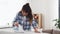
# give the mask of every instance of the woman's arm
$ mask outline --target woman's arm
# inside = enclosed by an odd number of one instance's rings
[[[13,26],[16,25],[20,24],[21,25],[22,25],[21,21],[22,19],[20,15],[21,14],[17,14],[13,22]]]
[[[37,21],[36,23],[35,19],[33,19],[32,23],[33,29],[34,27],[34,32],[39,33],[37,26]]]

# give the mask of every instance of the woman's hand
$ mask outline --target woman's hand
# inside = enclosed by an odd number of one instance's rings
[[[20,23],[16,22],[15,21],[14,26],[17,26],[17,28],[19,24]]]
[[[38,30],[38,28],[34,28],[35,32],[34,30],[35,33],[40,33]]]

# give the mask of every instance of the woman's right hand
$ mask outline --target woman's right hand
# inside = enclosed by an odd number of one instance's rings
[[[13,25],[18,27],[19,23],[17,22],[16,21]]]

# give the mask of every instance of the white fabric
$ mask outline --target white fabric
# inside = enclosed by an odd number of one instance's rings
[[[19,26],[19,32],[14,32],[13,28],[12,28],[0,29],[0,34],[51,34],[49,33],[36,33],[33,31],[24,31],[22,28],[22,26]]]

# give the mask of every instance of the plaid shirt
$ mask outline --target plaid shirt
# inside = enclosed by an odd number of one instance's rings
[[[14,22],[18,22],[19,24],[23,26],[23,30],[30,30],[32,25],[34,29],[35,28],[37,27],[37,23],[35,19],[32,20],[32,24],[29,23],[29,20],[26,16],[26,20],[24,22],[24,15],[23,17],[21,13],[18,13],[14,21]]]

